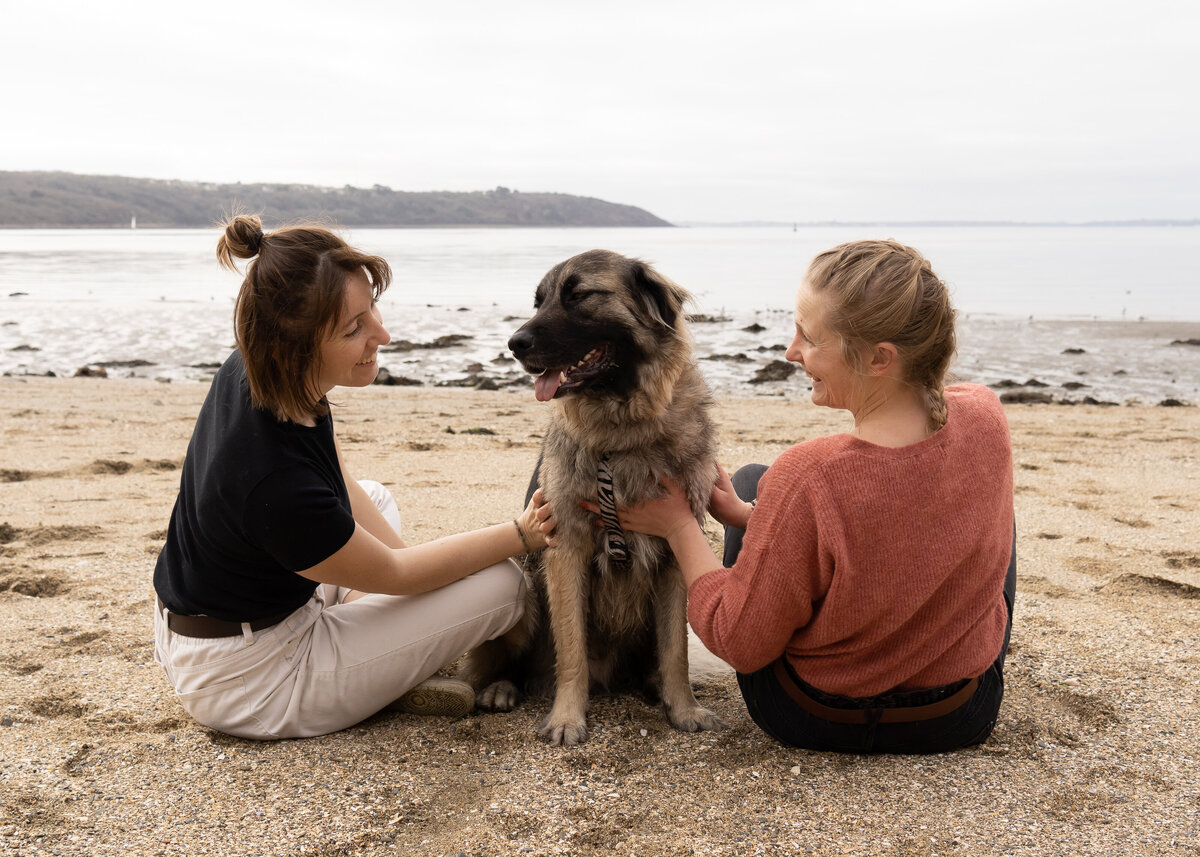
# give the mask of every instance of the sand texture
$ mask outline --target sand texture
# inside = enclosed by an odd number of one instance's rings
[[[983,747],[929,758],[842,756],[786,749],[760,733],[749,720],[730,673],[698,681],[697,696],[730,725],[719,733],[673,732],[658,709],[627,695],[592,699],[589,742],[567,752],[544,744],[534,733],[549,704],[535,700],[506,715],[472,715],[457,721],[388,713],[329,737],[266,744],[232,739],[195,725],[182,711],[151,655],[151,574],[176,492],[180,466],[205,385],[136,380],[0,378],[0,853],[8,855],[671,855],[1033,855],[1200,854],[1200,408],[1009,405],[1015,454],[1019,584],[1005,703],[994,736]],[[528,392],[372,388],[339,392],[339,433],[352,473],[384,482],[396,493],[412,542],[510,518],[518,511],[548,413]],[[847,428],[846,416],[797,401],[723,400],[717,408],[722,463],[770,462],[791,442]]]

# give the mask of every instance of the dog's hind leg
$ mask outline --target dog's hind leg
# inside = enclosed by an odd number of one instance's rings
[[[480,709],[488,711],[510,711],[516,706],[520,696],[516,683],[509,674],[513,666],[515,646],[503,637],[485,642],[470,652],[459,671],[458,676],[469,683],[476,692],[476,704]]]
[[[468,653],[458,672],[458,677],[468,682],[476,692],[476,704],[481,710],[496,711],[511,711],[520,699],[517,683],[522,663],[540,623],[540,607],[530,588],[527,592],[524,612],[520,620],[504,634],[497,638],[485,641]]]
[[[700,705],[695,698],[689,677],[686,602],[686,589],[681,575],[677,567],[672,566],[658,579],[655,617],[662,699],[667,719],[674,728],[689,732],[723,728],[725,724],[716,714]]]
[[[546,552],[546,591],[549,603],[549,618],[556,652],[555,675],[556,682],[554,703],[550,712],[539,728],[539,734],[555,745],[573,746],[587,739],[586,717],[589,687],[585,608],[588,567],[579,567],[577,559],[580,552],[561,546]]]

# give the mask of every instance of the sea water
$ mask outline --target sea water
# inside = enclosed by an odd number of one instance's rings
[[[1035,376],[1057,388],[1072,381],[1107,399],[1200,398],[1200,349],[1170,343],[1196,336],[1200,323],[1200,227],[859,226],[805,227],[346,229],[350,243],[389,259],[394,281],[380,304],[393,339],[424,343],[446,334],[470,334],[463,346],[384,355],[380,362],[394,373],[432,384],[462,377],[471,365],[502,366],[508,336],[531,311],[534,286],[551,266],[576,253],[600,247],[645,259],[695,295],[690,311],[720,320],[692,325],[701,358],[743,356],[747,359],[700,360],[718,393],[799,395],[806,389],[798,380],[755,386],[746,382],[790,340],[792,297],[812,256],[841,242],[861,238],[893,238],[921,249],[950,287],[962,321],[957,373],[987,383]],[[214,255],[219,229],[0,230],[0,372],[73,374],[81,365],[110,363],[110,374],[180,379],[201,379],[233,348],[232,307],[241,277],[219,268]],[[495,372],[519,375],[516,365]]]

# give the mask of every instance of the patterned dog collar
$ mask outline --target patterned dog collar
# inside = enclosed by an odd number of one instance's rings
[[[600,514],[605,532],[605,550],[611,561],[621,565],[628,564],[629,558],[624,533],[619,523],[616,506],[612,475],[608,463],[608,454],[601,456],[598,466],[597,475]]]

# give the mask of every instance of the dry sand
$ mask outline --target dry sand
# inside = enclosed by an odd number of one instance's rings
[[[630,696],[593,699],[590,742],[569,751],[547,746],[533,732],[548,704],[531,702],[506,715],[473,715],[457,721],[386,713],[331,737],[263,744],[228,738],[190,723],[151,657],[150,575],[176,491],[179,466],[205,386],[128,380],[0,378],[0,853],[121,855],[562,854],[672,855],[687,854],[967,855],[1200,854],[1200,717],[1197,712],[1200,569],[1200,412],[1197,408],[1008,406],[1015,450],[1019,586],[1006,698],[994,736],[981,748],[924,758],[843,756],[785,749],[751,725],[730,675],[700,681],[697,695],[731,725],[719,733],[683,734],[669,729],[659,711]],[[546,411],[526,394],[368,388],[343,392],[338,428],[353,473],[389,484],[399,500],[410,540],[419,541],[515,515],[535,458]],[[766,398],[723,401],[718,409],[722,463],[768,462],[794,441],[846,427],[845,416],[803,403]]]

